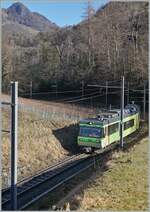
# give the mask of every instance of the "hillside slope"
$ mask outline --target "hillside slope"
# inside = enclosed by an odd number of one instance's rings
[[[103,7],[98,10],[95,15],[91,17],[89,21],[84,21],[77,25],[73,27],[72,33],[68,29],[68,41],[72,35],[72,37],[75,47],[73,47],[79,51],[74,50],[72,54],[79,54],[80,56],[77,62],[78,71],[74,69],[74,72],[77,72],[76,77],[79,81],[84,78],[85,81],[102,82],[106,80],[119,80],[124,71],[126,80],[132,84],[142,84],[144,80],[147,80],[148,74],[148,3],[144,2],[110,2]],[[73,70],[74,68],[74,64],[72,59],[69,64]],[[71,74],[68,72],[68,74],[72,81]],[[67,66],[64,72],[66,73]],[[69,51],[69,48],[66,49]],[[67,57],[67,51],[66,54]]]
[[[18,181],[26,177],[31,176],[35,174],[41,170],[43,170],[56,163],[71,155],[77,151],[76,136],[77,138],[77,128],[76,121],[71,120],[67,119],[63,121],[59,119],[59,115],[53,115],[47,119],[44,117],[42,118],[38,116],[33,112],[27,112],[19,110],[18,123]],[[4,133],[2,137],[2,186],[3,188],[8,186],[9,179],[10,157],[10,141],[9,134]],[[9,111],[4,109],[3,111],[3,125],[4,129],[8,128],[10,120],[10,115]]]
[[[119,81],[122,75],[125,74],[125,80],[129,82],[132,87],[143,86],[144,81],[148,81],[148,2],[110,2],[101,8],[91,17],[74,26],[72,26],[61,28],[54,27],[55,29],[49,32],[42,31],[31,36],[32,32],[18,35],[14,35],[10,38],[9,33],[2,32],[6,35],[3,39],[2,61],[4,61],[2,69],[3,75],[3,90],[7,92],[7,83],[11,80],[18,80],[20,83],[19,90],[27,93],[29,89],[29,80],[32,80],[34,87],[34,91],[50,90],[56,81],[60,89],[79,88],[82,79],[86,83],[103,83],[107,80],[115,81]],[[19,12],[10,7],[9,10],[11,10],[10,15],[14,15],[13,20],[20,22],[18,26],[25,24],[29,27],[32,25],[33,30],[37,29],[35,23],[29,24],[31,16],[29,14],[29,20],[24,20],[25,14],[28,13],[28,9],[23,9],[21,16],[15,14]],[[46,20],[45,19],[37,18],[35,22],[41,26],[41,21]],[[5,20],[9,22],[9,16],[4,18]],[[10,64],[11,70],[8,70],[8,64]],[[31,14],[35,17],[35,14]]]

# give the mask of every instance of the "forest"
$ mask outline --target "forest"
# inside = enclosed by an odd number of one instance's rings
[[[29,92],[31,82],[34,92],[47,91],[53,90],[53,86],[57,84],[60,90],[78,89],[83,79],[85,84],[92,83],[105,83],[106,80],[119,80],[124,73],[125,81],[130,83],[133,87],[143,86],[144,82],[148,80],[148,2],[110,2],[105,5],[96,11],[93,9],[92,4],[87,4],[84,14],[83,21],[76,25],[63,27],[54,27],[50,30],[40,31],[25,27],[18,28],[22,26],[13,24],[12,28],[5,23],[5,19],[2,20],[2,82],[2,89],[6,94],[9,90],[9,82],[16,79],[19,83],[19,93]]]

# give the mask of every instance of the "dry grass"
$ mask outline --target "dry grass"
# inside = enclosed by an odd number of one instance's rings
[[[19,98],[19,118],[18,141],[18,180],[22,179],[24,177],[35,174],[36,172],[49,166],[55,162],[63,158],[67,155],[72,153],[76,147],[77,128],[77,124],[78,120],[82,117],[92,116],[95,111],[87,108],[78,107],[68,104],[59,103],[44,101],[27,99],[23,98]],[[3,187],[8,186],[8,181],[10,162],[10,141],[9,134],[3,133],[2,156],[2,181]],[[10,116],[9,111],[5,108],[3,111],[3,129],[9,129],[10,120]],[[6,95],[2,95],[3,101],[10,101],[10,96]]]
[[[69,150],[65,148],[64,143],[67,147],[67,141],[74,143],[75,141],[71,140],[73,134],[76,130],[70,132],[66,130],[71,124],[73,129],[77,128],[75,127],[73,120],[62,121],[48,120],[43,119],[36,116],[32,113],[23,112],[19,112],[18,145],[18,176],[19,180],[27,176],[35,174],[38,171],[47,167],[57,161],[60,160],[70,154]],[[2,153],[3,183],[3,187],[7,186],[8,180],[8,173],[10,153],[10,140],[9,135],[5,133],[3,134]],[[3,129],[8,129],[10,120],[9,117],[9,111],[5,109],[3,112]],[[57,135],[57,130],[60,130],[59,134],[66,134],[63,141]],[[74,134],[74,139],[76,136]]]
[[[67,120],[70,119],[74,120],[79,121],[80,117],[94,116],[97,111],[95,108],[87,108],[71,104],[58,103],[56,102],[40,100],[36,100],[24,98],[19,97],[19,105],[21,106],[21,110],[24,112],[29,112],[40,113],[40,115],[44,116],[48,116],[50,119],[54,117],[55,117],[55,119]],[[2,94],[2,97],[3,101],[10,101],[10,96]]]
[[[79,210],[148,210],[148,139],[143,139],[140,144],[133,147],[130,152],[118,153],[114,154],[113,159],[110,164],[106,164],[109,166],[109,170],[104,173],[102,177],[100,177],[101,172],[99,169],[96,173],[84,187],[77,193],[71,198],[70,203],[71,208],[74,210],[78,209]]]

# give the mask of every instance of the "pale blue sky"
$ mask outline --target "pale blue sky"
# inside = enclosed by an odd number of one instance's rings
[[[83,18],[84,10],[86,7],[87,0],[17,0],[19,1],[11,0],[1,0],[1,7],[4,8],[8,8],[12,3],[17,2],[21,2],[25,5],[33,12],[38,12],[46,17],[50,20],[55,23],[59,26],[71,25],[79,23]],[[109,1],[107,0],[93,0],[93,6],[96,10]]]

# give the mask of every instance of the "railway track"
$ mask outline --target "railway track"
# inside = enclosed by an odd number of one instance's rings
[[[88,155],[83,153],[73,156],[62,162],[54,166],[27,180],[27,179],[18,183],[17,187],[18,209],[22,210],[26,208],[44,196],[49,192],[54,190],[65,182],[87,169],[89,167],[93,165],[98,159],[102,159],[111,152],[112,152],[112,147],[108,147],[110,148],[106,150],[108,151],[101,150],[97,152],[98,153],[92,155]],[[5,210],[10,210],[10,189],[5,189],[2,193],[2,209]],[[114,145],[113,149],[116,146]]]
[[[104,162],[107,157],[107,161],[112,155],[114,150],[115,150],[120,146],[116,143],[103,150],[99,150],[95,153],[91,155],[88,155],[81,153],[78,154],[68,158],[53,166],[43,171],[32,177],[27,178],[23,180],[17,184],[17,195],[18,203],[17,208],[21,210],[25,209],[50,192],[53,191],[64,183],[68,181],[79,174],[80,173],[92,166],[97,162]],[[9,188],[2,191],[2,209],[5,210],[10,210],[10,188]],[[138,138],[142,138],[139,136],[144,136],[144,134],[141,135],[142,130],[141,126],[137,134],[137,138],[136,140],[133,134],[131,137],[131,142],[126,143],[125,146],[125,150],[129,148],[134,145],[137,141]]]
[[[24,179],[17,184],[17,197],[19,197],[19,198],[29,191],[30,191],[33,189],[38,188],[36,187],[42,185],[42,183],[50,180],[59,174],[77,163],[77,161],[81,160],[85,158],[85,155],[80,153],[79,154],[72,156],[62,161],[57,164],[52,166],[49,168],[42,171],[35,175]],[[11,208],[10,207],[10,188],[7,188],[2,190],[2,208],[3,210]],[[20,202],[19,205],[17,206],[20,206]]]

